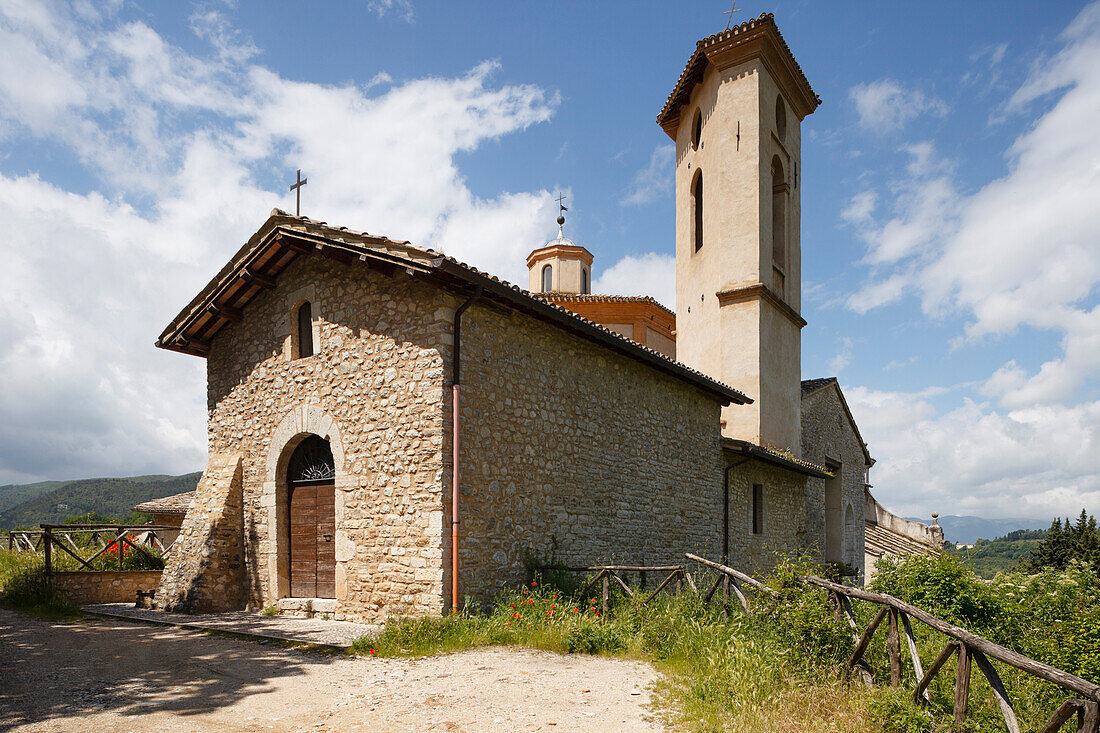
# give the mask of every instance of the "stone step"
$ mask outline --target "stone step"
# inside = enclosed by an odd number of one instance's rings
[[[329,617],[337,611],[337,600],[329,598],[280,598],[276,604],[280,611],[280,615],[301,618]]]

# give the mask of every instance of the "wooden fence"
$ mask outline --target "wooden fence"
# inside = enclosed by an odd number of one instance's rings
[[[79,563],[79,569],[96,570],[91,563],[106,553],[114,554],[118,563],[117,569],[121,570],[127,547],[154,560],[161,560],[172,547],[163,545],[157,532],[175,530],[179,528],[167,526],[143,525],[110,525],[98,524],[44,525],[32,544],[31,537],[19,539],[26,542],[36,551],[40,545],[44,553],[45,566],[47,575],[54,571],[53,554],[56,549]],[[83,557],[91,551],[91,556]]]
[[[1047,721],[1039,733],[1055,733],[1076,714],[1079,733],[1100,733],[1100,686],[1089,681],[1025,656],[931,615],[890,595],[875,593],[843,585],[811,575],[801,579],[804,584],[829,591],[838,618],[845,618],[852,628],[855,648],[847,663],[847,673],[858,670],[865,683],[872,684],[871,668],[863,657],[882,621],[887,621],[887,648],[890,665],[890,685],[901,685],[902,667],[901,636],[904,632],[908,652],[917,681],[913,694],[914,701],[921,704],[929,703],[928,686],[952,656],[957,656],[954,690],[954,719],[961,723],[967,719],[969,703],[972,663],[976,664],[989,683],[1008,730],[1012,733],[1020,733],[1020,727],[1007,692],[990,658],[1052,683],[1080,697],[1065,702]],[[943,650],[926,672],[917,650],[911,619],[916,619],[949,638]],[[750,604],[738,584],[748,585],[756,592],[776,593],[773,589],[735,569],[689,553],[685,557],[717,571],[731,582],[741,604],[747,612]],[[879,612],[861,634],[852,607],[851,598],[879,605]],[[715,592],[713,587],[707,599]]]
[[[634,598],[638,592],[627,583],[622,574],[633,572],[640,573],[669,573],[642,602],[646,606],[663,590],[670,588],[677,594],[681,591],[683,583],[687,583],[692,590],[696,590],[694,581],[683,565],[645,566],[613,565],[578,566],[545,565],[537,568],[541,571],[593,572],[597,574],[584,587],[579,595],[583,597],[588,591],[599,583],[601,587],[601,611],[604,616],[608,615],[611,581],[615,582],[629,598]]]

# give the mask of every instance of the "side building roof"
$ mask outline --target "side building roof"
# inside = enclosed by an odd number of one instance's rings
[[[464,296],[480,291],[481,297],[525,315],[541,320],[694,386],[723,404],[747,404],[753,401],[745,394],[556,304],[545,301],[520,288],[435,251],[388,238],[333,226],[276,209],[260,228],[189,304],[169,323],[155,343],[156,347],[206,357],[212,337],[228,324],[241,319],[242,310],[259,292],[274,287],[277,276],[303,253],[316,252],[348,266],[364,266],[390,274],[403,270],[411,277],[419,277]]]
[[[801,392],[803,401],[826,387],[835,387],[839,400],[849,423],[860,445],[868,467],[874,465],[875,461],[871,456],[866,442],[862,438],[857,424],[850,410],[836,377],[801,380]]]
[[[195,490],[190,491],[151,500],[137,504],[133,507],[134,511],[148,513],[184,515],[195,495]]]

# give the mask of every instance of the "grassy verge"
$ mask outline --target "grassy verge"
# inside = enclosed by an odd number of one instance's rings
[[[41,618],[58,619],[79,615],[79,609],[62,593],[51,588],[47,581],[44,569],[44,557],[40,554],[25,552],[18,552],[0,549],[0,605]]]
[[[351,651],[378,656],[415,656],[495,645],[512,645],[568,653],[623,655],[652,662],[663,674],[657,690],[657,703],[668,723],[678,729],[706,731],[823,731],[920,733],[924,732],[1003,730],[1003,723],[985,679],[975,671],[971,692],[971,721],[959,728],[952,721],[953,662],[949,662],[930,688],[932,703],[925,709],[912,704],[913,674],[907,658],[902,688],[867,688],[844,679],[843,669],[853,647],[850,628],[835,619],[823,591],[808,589],[795,578],[815,568],[788,562],[766,580],[778,592],[774,597],[758,595],[749,614],[731,606],[728,620],[721,606],[705,606],[697,593],[658,598],[648,607],[618,595],[608,619],[600,617],[593,599],[575,597],[539,581],[501,597],[486,613],[469,611],[439,619],[400,619],[387,624],[379,635],[358,640]],[[960,587],[957,567],[948,559],[912,568],[910,589],[896,587],[897,572],[885,579],[897,595],[938,594],[963,602],[972,618],[954,616],[944,607],[935,610],[998,641],[996,610],[968,602],[967,593],[986,593],[987,585],[977,582]],[[997,664],[1024,729],[1037,729],[1067,696],[1053,686]],[[866,655],[880,684],[889,678],[884,625]],[[919,652],[927,667],[946,641],[944,636],[915,624]],[[864,627],[878,610],[874,605],[857,603],[856,613]],[[1029,627],[1033,647],[1036,626],[1016,618],[1014,624]],[[1066,586],[1065,578],[1047,580]],[[1049,632],[1065,637],[1065,629]],[[1081,581],[1074,588],[1092,587]]]

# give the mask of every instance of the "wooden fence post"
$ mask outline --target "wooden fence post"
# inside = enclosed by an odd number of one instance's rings
[[[602,600],[601,607],[603,616],[606,617],[609,611],[609,582],[608,571],[603,575],[602,582]]]
[[[1020,733],[1020,727],[1011,704],[1008,694],[996,670],[982,652],[973,648],[970,652],[978,666],[987,679],[993,692],[1006,724],[1009,733]]]
[[[968,713],[969,692],[971,677],[971,656],[969,647],[964,643],[958,641],[956,678],[954,692],[954,719],[956,723],[962,723],[966,721]]]
[[[898,611],[891,608],[889,614],[889,620],[887,640],[887,644],[890,666],[890,685],[895,687],[901,685],[901,668],[900,645],[899,622]]]
[[[49,577],[52,572],[52,560],[50,536],[49,528],[43,527],[44,547],[44,555],[46,572],[46,576]]]

